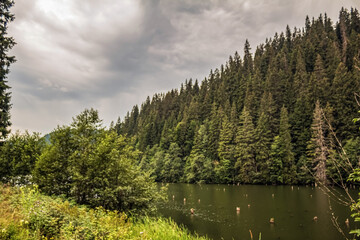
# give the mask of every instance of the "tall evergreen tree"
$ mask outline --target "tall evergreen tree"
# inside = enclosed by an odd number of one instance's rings
[[[11,64],[15,62],[15,56],[8,56],[8,53],[12,48],[15,44],[14,38],[7,36],[8,24],[14,20],[14,15],[10,12],[10,8],[14,5],[14,0],[5,0],[0,2],[0,14],[1,18],[0,23],[0,132],[1,134],[0,139],[5,139],[10,131],[8,128],[11,124],[10,119],[10,110],[11,106],[10,101],[11,98],[9,90],[10,88],[7,83],[7,76],[9,72],[9,68]]]
[[[235,145],[234,138],[235,140],[234,126],[226,115],[225,116],[222,122],[219,138],[218,147],[218,153],[220,161],[216,169],[218,178],[221,182],[226,183],[232,182],[234,179],[234,175],[235,153]]]
[[[253,183],[256,174],[255,151],[255,140],[254,127],[251,116],[248,110],[247,110],[245,106],[240,117],[240,122],[238,130],[236,134],[236,160],[235,167],[237,171],[237,177],[238,181],[246,183]]]
[[[213,168],[211,159],[208,156],[208,152],[207,152],[209,141],[207,133],[207,129],[206,125],[201,125],[195,136],[194,145],[190,155],[187,160],[186,175],[187,181],[191,183],[197,182],[201,182],[210,183],[213,177]]]
[[[263,183],[269,182],[269,177],[270,175],[268,162],[271,156],[271,147],[277,126],[275,115],[275,109],[274,102],[272,98],[272,94],[268,92],[264,92],[261,101],[259,109],[259,118],[255,130],[255,148],[256,168],[256,172],[255,181]]]
[[[317,99],[324,104],[328,98],[328,95],[330,91],[330,81],[326,74],[322,58],[318,53],[316,60],[313,74],[311,75],[310,84],[310,90],[312,94],[311,96],[312,104],[314,104],[316,100],[314,99]]]
[[[279,166],[279,171],[282,170],[281,172],[282,176],[277,174],[277,179],[281,179],[285,184],[291,184],[295,183],[296,179],[296,167],[294,161],[294,155],[292,149],[291,137],[290,132],[290,128],[287,109],[283,106],[281,110],[279,136],[275,137],[274,142],[272,148],[272,160],[270,163],[270,168],[278,168],[279,165],[281,168]],[[281,165],[280,163],[281,160]]]
[[[353,77],[352,72],[349,72],[345,65],[341,62],[337,68],[335,73],[335,77],[333,81],[331,92],[331,99],[330,103],[334,108],[334,128],[336,129],[337,135],[342,140],[346,139],[350,136],[356,131],[356,127],[353,123],[352,120],[356,115],[358,108],[357,104],[354,100],[354,92],[358,92],[360,86],[360,82],[356,81],[360,78],[357,76]]]

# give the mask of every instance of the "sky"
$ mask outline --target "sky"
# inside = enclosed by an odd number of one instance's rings
[[[9,53],[16,56],[17,62],[10,67],[11,72],[8,76],[8,83],[11,87],[12,96],[11,125],[12,132],[21,131],[38,132],[46,135],[58,126],[71,124],[72,118],[87,108],[97,109],[105,127],[125,114],[136,104],[140,105],[149,96],[176,88],[187,79],[202,80],[207,77],[211,69],[220,68],[236,50],[242,56],[245,40],[248,39],[253,50],[267,38],[273,37],[276,32],[283,32],[288,24],[291,29],[304,27],[306,15],[317,18],[321,14],[325,13],[336,23],[341,7],[360,9],[360,0],[354,0],[186,0],[30,0],[15,0],[15,6],[11,9],[16,18],[9,26],[8,35],[14,37],[17,44]]]

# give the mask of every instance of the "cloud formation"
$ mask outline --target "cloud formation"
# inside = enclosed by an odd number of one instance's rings
[[[198,1],[182,0],[178,1],[166,0],[102,0],[75,1],[71,0],[17,0],[13,11],[17,18],[10,26],[9,33],[18,43],[12,52],[18,62],[11,66],[9,83],[12,88],[12,115],[13,129],[26,130],[47,133],[58,125],[70,123],[71,118],[86,108],[94,107],[99,111],[106,124],[129,111],[136,104],[140,104],[149,95],[179,87],[181,83],[190,78],[202,80],[213,69],[226,62],[229,56],[238,50],[241,55],[245,39],[249,39],[252,49],[276,33],[283,31],[287,25],[300,28],[304,25],[305,16],[315,17],[324,12],[336,22],[340,7],[360,7],[358,0],[331,1],[327,0],[310,1],[280,0],[271,1],[263,0],[224,0]]]

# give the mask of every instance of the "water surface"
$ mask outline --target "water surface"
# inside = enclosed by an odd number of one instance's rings
[[[159,213],[166,217],[170,217],[179,224],[183,224],[189,229],[196,232],[200,235],[207,236],[213,239],[250,239],[250,229],[255,239],[259,239],[259,232],[265,240],[286,239],[298,240],[315,239],[335,240],[344,239],[343,235],[335,228],[331,219],[332,213],[337,219],[340,226],[347,234],[354,224],[350,216],[350,208],[340,204],[333,200],[329,202],[329,198],[318,188],[299,186],[276,186],[242,185],[238,186],[230,185],[205,185],[183,184],[169,184],[168,191],[169,202],[159,205]],[[349,227],[344,223],[347,217],[350,221]],[[275,224],[270,224],[270,218],[274,218]],[[189,211],[194,208],[194,215]],[[317,220],[313,220],[316,215]],[[239,207],[240,211],[235,210]]]

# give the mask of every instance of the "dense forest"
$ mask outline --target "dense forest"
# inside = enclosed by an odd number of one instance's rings
[[[355,93],[360,93],[360,17],[357,9],[341,9],[336,25],[326,15],[321,15],[316,19],[305,18],[305,28],[291,30],[287,25],[285,32],[278,33],[258,46],[252,55],[249,41],[245,42],[243,57],[237,52],[223,65],[219,69],[211,70],[209,76],[200,82],[189,79],[178,89],[148,97],[141,107],[136,105],[123,121],[119,119],[110,126],[119,134],[131,137],[142,155],[139,161],[140,166],[161,182],[283,184],[310,184],[316,181],[324,183],[334,183],[346,178],[353,168],[359,165],[360,143],[357,128],[353,120],[357,115],[358,108]],[[338,147],[341,142],[348,155],[340,154]]]
[[[14,38],[7,36],[7,25],[15,19],[9,9],[14,5],[14,0],[5,0],[0,6],[1,19],[0,24],[0,101],[0,219],[0,239],[98,239],[207,239],[192,236],[186,229],[180,228],[171,220],[143,217],[155,212],[158,202],[166,200],[166,185],[154,182],[219,183],[238,184],[334,184],[348,180],[351,184],[360,184],[359,96],[360,92],[360,15],[357,9],[341,9],[336,25],[325,14],[311,20],[306,16],[304,29],[290,28],[259,45],[252,55],[250,44],[246,40],[242,57],[237,51],[225,64],[214,70],[202,81],[189,79],[178,89],[148,97],[139,108],[136,104],[123,120],[119,119],[108,128],[103,125],[97,110],[86,109],[74,118],[69,125],[59,126],[44,137],[37,133],[16,133],[9,135],[11,100],[7,78],[10,65],[15,62],[15,57],[7,54],[15,44]],[[360,201],[351,200],[353,215],[358,222]],[[360,237],[360,230],[351,231]]]

